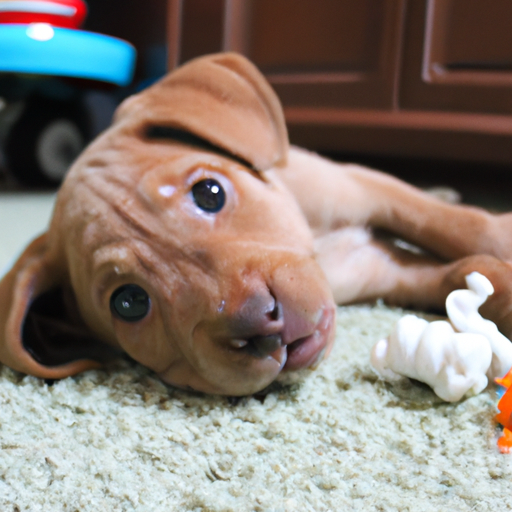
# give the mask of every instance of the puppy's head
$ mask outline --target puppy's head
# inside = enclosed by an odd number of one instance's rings
[[[258,71],[241,56],[227,54],[204,57],[189,63],[140,94],[128,99],[119,109],[113,126],[90,146],[75,163],[61,189],[49,231],[30,246],[0,284],[0,294],[11,299],[0,304],[0,360],[19,370],[46,378],[60,378],[98,365],[124,351],[172,384],[210,393],[237,395],[251,394],[267,386],[283,371],[304,368],[314,364],[331,348],[334,332],[334,305],[325,277],[313,257],[311,233],[293,197],[280,182],[274,168],[286,162],[288,143],[282,111],[276,96]]]

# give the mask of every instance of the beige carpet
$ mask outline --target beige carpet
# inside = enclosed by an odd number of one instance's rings
[[[226,398],[195,396],[166,387],[148,371],[127,361],[103,371],[94,371],[51,384],[4,369],[0,369],[0,511],[7,511],[298,511],[512,511],[512,458],[496,452],[495,399],[494,389],[458,404],[444,404],[424,386],[406,381],[393,387],[377,379],[369,365],[369,350],[375,341],[387,334],[402,312],[379,306],[341,307],[338,317],[338,341],[329,360],[291,386],[278,386],[265,398],[244,398],[236,404]],[[11,237],[6,243],[4,196],[0,196],[0,245],[6,258],[11,257],[22,231],[28,236],[30,229],[13,228],[26,224],[15,214],[8,223]],[[41,222],[51,206],[51,197],[41,201],[33,221]],[[26,212],[19,201],[6,210]]]

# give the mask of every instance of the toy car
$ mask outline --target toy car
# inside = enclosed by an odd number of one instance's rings
[[[78,29],[88,12],[84,0],[0,0],[0,154],[4,165],[20,183],[31,186],[59,184],[70,164],[92,137],[91,122],[84,98],[88,91],[127,85],[131,82],[136,55],[135,49],[128,42],[112,37]]]

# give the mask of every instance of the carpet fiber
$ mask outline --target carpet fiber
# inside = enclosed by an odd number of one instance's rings
[[[340,307],[338,314],[338,339],[330,358],[315,371],[304,372],[294,384],[276,385],[268,395],[235,401],[224,398],[192,395],[167,387],[147,370],[129,361],[123,361],[105,370],[89,372],[51,384],[0,367],[0,511],[6,511],[235,511],[439,511],[499,511],[509,509],[512,492],[512,456],[500,455],[496,448],[497,429],[493,419],[497,402],[494,388],[458,404],[444,404],[425,386],[406,380],[392,386],[378,379],[368,364],[371,346],[388,332],[403,312],[379,306]],[[16,197],[10,202],[5,196],[0,199],[0,263],[6,263],[32,235],[44,227],[54,197]]]
[[[496,401],[493,389],[455,405],[442,403],[427,387],[406,380],[393,387],[376,378],[368,363],[371,345],[388,331],[402,313],[381,306],[341,307],[338,313],[338,341],[330,358],[315,371],[304,372],[294,384],[278,385],[265,397],[245,398],[236,403],[226,398],[191,395],[165,386],[147,370],[127,360],[103,371],[92,371],[51,384],[2,368],[0,375],[0,510],[108,511],[309,511],[358,510],[364,511],[505,510],[512,492],[511,457],[499,454],[495,446],[497,431],[493,419]]]

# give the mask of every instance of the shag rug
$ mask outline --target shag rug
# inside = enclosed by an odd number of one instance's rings
[[[91,371],[52,384],[2,367],[0,374],[0,511],[181,511],[415,511],[506,511],[512,506],[512,456],[498,454],[496,447],[497,429],[494,419],[497,400],[492,387],[480,395],[455,404],[445,404],[425,386],[406,380],[392,386],[377,378],[369,364],[370,348],[388,332],[403,312],[378,305],[339,308],[338,315],[338,339],[330,358],[316,370],[304,372],[295,383],[275,385],[267,395],[238,400],[189,394],[166,386],[149,371],[127,360],[101,371]]]

